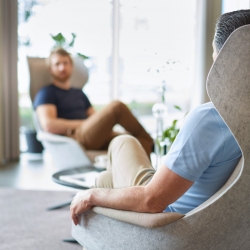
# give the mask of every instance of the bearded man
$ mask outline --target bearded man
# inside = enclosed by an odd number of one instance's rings
[[[70,79],[73,69],[73,61],[69,53],[65,50],[61,48],[57,48],[51,52],[48,58],[48,63],[52,79],[52,83],[42,88],[37,94],[34,101],[34,107],[36,111],[40,125],[44,131],[56,134],[69,136],[75,139],[84,146],[87,150],[103,150],[107,149],[110,142],[116,136],[122,134],[113,131],[114,125],[119,124],[131,135],[138,139],[149,157],[153,147],[153,140],[138,121],[133,115],[126,105],[119,101],[114,101],[100,111],[95,111],[88,98],[81,89],[73,88],[72,89]]]

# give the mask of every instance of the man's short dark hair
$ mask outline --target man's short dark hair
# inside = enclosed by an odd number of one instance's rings
[[[217,50],[218,53],[226,41],[227,39],[233,31],[242,26],[250,24],[250,9],[246,9],[244,10],[240,10],[226,13],[220,16],[217,21],[215,29],[214,43]]]
[[[69,52],[68,52],[64,49],[61,47],[56,47],[58,48],[54,48],[50,53],[49,57],[47,59],[47,64],[50,68],[51,62],[51,57],[55,54],[62,55],[60,56],[65,56],[69,57],[70,60],[73,65],[73,61],[71,56]]]

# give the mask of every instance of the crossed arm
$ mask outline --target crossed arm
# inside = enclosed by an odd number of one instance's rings
[[[36,110],[39,121],[43,130],[54,134],[66,134],[68,129],[72,130],[84,122],[84,120],[70,120],[59,118],[57,116],[57,110],[55,105],[51,104],[44,104],[39,106],[38,106]],[[90,107],[86,112],[88,116],[92,115],[95,111],[93,107]]]
[[[145,186],[136,186],[119,189],[92,189],[78,192],[72,202],[70,210],[71,212],[71,217],[75,225],[79,224],[78,215],[88,210],[94,206],[99,206],[117,209],[120,210],[125,210],[139,212],[155,213],[162,212],[167,206],[175,201],[180,197],[192,186],[193,182],[189,181],[178,175],[163,165],[155,174],[150,182]]]

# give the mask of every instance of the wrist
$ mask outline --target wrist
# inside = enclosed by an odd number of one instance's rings
[[[92,207],[96,205],[95,198],[96,194],[96,190],[94,189],[90,189],[89,192],[88,202],[87,200],[88,204],[88,205]]]
[[[65,135],[70,137],[73,133],[73,130],[69,128],[65,130],[67,131],[66,132]]]

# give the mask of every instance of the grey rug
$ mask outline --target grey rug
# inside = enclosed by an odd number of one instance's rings
[[[69,250],[78,250],[83,248],[80,245],[72,243],[63,242],[62,239],[67,238],[71,238],[71,223],[69,211],[69,207],[62,208],[57,210],[50,211],[46,211],[47,207],[72,199],[73,192],[45,191],[31,191],[10,189],[0,188],[0,250]]]

